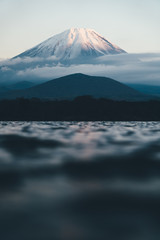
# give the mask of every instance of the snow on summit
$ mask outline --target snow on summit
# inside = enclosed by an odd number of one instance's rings
[[[102,36],[92,29],[78,28],[72,28],[52,37],[32,48],[26,51],[18,56],[16,57],[40,57],[45,58],[52,57],[56,60],[60,62],[74,61],[77,62],[93,58],[110,54],[115,54],[126,53],[124,50],[113,44]]]

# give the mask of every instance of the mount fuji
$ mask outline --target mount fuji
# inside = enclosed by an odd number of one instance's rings
[[[23,58],[27,57],[36,58],[36,57],[41,58],[51,58],[53,61],[58,62],[65,64],[76,63],[85,63],[98,57],[106,55],[110,55],[117,54],[126,53],[124,50],[113,44],[98,33],[92,29],[78,28],[72,28],[52,37],[32,48],[26,51],[15,57],[16,58],[18,57]]]
[[[24,88],[32,83],[35,85],[49,80],[79,72],[86,74],[93,74],[92,69],[96,66],[98,68],[102,66],[108,65],[114,61],[118,62],[118,64],[122,60],[128,62],[128,54],[124,50],[112,43],[108,40],[92,29],[80,28],[72,28],[52,37],[30,49],[12,58],[7,60],[0,63],[0,87],[11,88],[13,84],[18,84],[18,88]],[[102,75],[97,73],[96,73],[96,75]],[[102,74],[105,76],[108,74]]]

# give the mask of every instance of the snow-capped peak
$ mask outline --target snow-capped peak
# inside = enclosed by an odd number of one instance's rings
[[[19,57],[44,57],[42,58],[50,57],[54,56],[58,61],[63,62],[61,61],[73,60],[77,61],[81,59],[81,61],[86,60],[84,59],[91,58],[111,54],[116,54],[125,53],[125,51],[113,44],[102,36],[92,29],[78,28],[72,28],[54,36],[25,52],[19,55]]]

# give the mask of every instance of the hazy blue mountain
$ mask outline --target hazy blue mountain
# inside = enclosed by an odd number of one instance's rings
[[[160,97],[160,86],[151,85],[143,84],[133,84],[133,83],[131,84],[127,83],[128,86],[134,88],[134,89],[140,91],[138,92],[142,92],[142,93],[151,95],[155,96]]]
[[[7,92],[11,90],[7,87],[5,86],[0,86],[0,94],[6,93]]]
[[[90,76],[82,74],[73,74],[49,81],[24,90],[14,91],[4,94],[1,98],[10,98],[10,99],[22,97],[27,98],[53,99],[73,99],[78,96],[82,96],[89,95],[95,98],[105,98],[119,100],[128,100],[132,101],[137,100],[145,100],[149,98],[145,95],[119,82],[109,78],[101,77]]]
[[[35,83],[28,81],[20,81],[22,82],[18,82],[10,85],[8,87],[13,90],[18,90],[25,89],[35,86],[33,85],[37,85]]]
[[[8,83],[0,85],[0,93],[4,93],[8,92],[12,90],[20,90],[29,88],[35,86],[36,84],[32,82],[28,81],[20,81],[22,82],[18,82],[11,84],[12,83]]]

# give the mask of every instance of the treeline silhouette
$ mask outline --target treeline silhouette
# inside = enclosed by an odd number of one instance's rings
[[[160,101],[134,102],[120,101],[116,101],[105,99],[95,99],[89,96],[84,96],[82,97],[78,97],[72,101],[66,100],[60,100],[62,101],[54,100],[43,100],[32,98],[34,99],[25,99],[21,98],[13,100],[0,100],[0,120],[3,121],[160,121]]]

